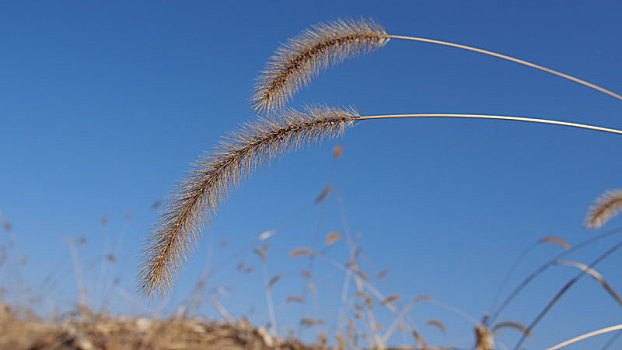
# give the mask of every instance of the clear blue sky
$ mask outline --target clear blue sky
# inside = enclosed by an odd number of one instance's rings
[[[279,44],[313,24],[339,18],[372,17],[390,33],[425,37],[462,43],[522,58],[587,80],[622,93],[621,3],[572,1],[488,2],[301,2],[279,1],[248,2],[2,1],[0,11],[0,210],[12,224],[16,245],[11,252],[28,255],[27,267],[0,266],[0,280],[12,301],[21,296],[14,281],[30,282],[34,293],[46,297],[39,310],[67,309],[77,298],[70,251],[62,236],[88,238],[79,256],[92,302],[101,305],[105,281],[118,275],[123,292],[114,292],[108,307],[115,312],[145,313],[162,307],[173,313],[205,269],[224,266],[219,274],[207,282],[210,289],[223,285],[231,290],[217,299],[237,317],[247,313],[257,325],[267,322],[259,259],[247,249],[233,259],[226,258],[251,243],[260,233],[281,226],[268,251],[268,274],[284,274],[273,290],[281,335],[287,334],[283,326],[296,326],[300,307],[282,304],[288,294],[299,294],[305,283],[298,273],[307,263],[286,257],[292,248],[314,245],[330,231],[344,232],[335,196],[318,206],[312,203],[331,177],[331,148],[342,144],[345,152],[335,165],[333,184],[342,197],[350,230],[362,233],[363,268],[371,274],[388,267],[392,272],[377,286],[386,294],[400,293],[407,302],[416,294],[429,294],[479,319],[487,310],[506,271],[524,249],[543,236],[556,235],[574,244],[594,235],[581,226],[590,202],[607,189],[622,188],[622,165],[618,160],[622,137],[568,128],[495,121],[413,120],[360,122],[340,139],[291,154],[261,170],[231,194],[211,226],[206,228],[194,254],[179,275],[174,291],[162,302],[142,303],[136,293],[134,277],[142,245],[158,215],[150,206],[171,191],[191,162],[239,124],[256,118],[248,103],[257,74]],[[622,128],[622,102],[572,82],[502,60],[445,47],[393,40],[380,50],[324,72],[297,95],[292,105],[323,103],[333,106],[355,106],[362,115],[409,113],[486,113],[553,119]],[[525,346],[540,349],[587,331],[620,323],[621,310],[592,279],[584,278],[539,325]],[[472,345],[472,326],[456,315],[431,304],[418,304],[410,315],[430,343],[466,347]],[[535,283],[500,317],[529,323],[560,287],[576,273],[569,267],[555,267]],[[327,320],[326,331],[335,327],[343,273],[319,259],[314,267],[319,306],[307,305],[306,315]],[[538,247],[517,270],[513,284],[560,249],[552,245]],[[597,267],[614,288],[622,288],[621,251]],[[614,238],[570,257],[587,263],[612,244]],[[343,242],[335,244],[327,254],[340,262],[348,260]],[[102,268],[102,256],[118,245],[117,264]],[[240,259],[257,269],[247,277],[232,272]],[[447,324],[446,335],[424,323],[433,317]],[[499,340],[513,346],[517,335],[506,329]],[[606,336],[575,347],[584,350],[605,343]],[[207,304],[198,313],[215,318],[220,316]],[[378,311],[380,321],[388,326],[392,317],[385,311]],[[7,246],[9,238],[2,233],[0,244]],[[618,217],[609,227],[622,224]]]

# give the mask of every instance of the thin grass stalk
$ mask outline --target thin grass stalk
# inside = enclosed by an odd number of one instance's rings
[[[67,241],[69,246],[73,264],[74,269],[74,273],[76,280],[78,290],[79,310],[82,316],[86,317],[85,311],[88,305],[86,297],[86,292],[85,287],[77,250],[76,245],[76,239],[69,238]]]
[[[617,228],[608,231],[586,240],[569,249],[562,252],[553,257],[552,259],[542,265],[531,274],[523,280],[503,302],[492,315],[488,320],[487,324],[493,323],[504,310],[523,289],[534,279],[542,273],[549,267],[553,265],[556,260],[560,259],[574,251],[578,250],[581,248],[596,242],[611,235],[622,232],[622,228]]]
[[[548,350],[556,350],[569,345],[598,335],[603,334],[622,329],[622,324],[604,328],[584,334],[573,338],[556,345],[552,347],[545,349]]]
[[[236,320],[221,303],[216,299],[210,296],[209,300],[210,302],[214,307],[221,315],[227,322],[230,326],[236,326],[237,324]]]
[[[261,264],[262,264],[265,294],[270,320],[271,326],[271,335],[275,340],[277,336],[277,330],[276,315],[272,296],[271,289],[269,286],[269,278],[267,268],[267,264],[265,259],[262,259]]]
[[[528,246],[521,254],[513,264],[506,274],[503,281],[500,286],[489,308],[489,312],[495,308],[498,301],[509,280],[517,268],[527,255],[531,251],[542,243],[551,242],[561,246],[565,249],[570,249],[570,246],[564,241],[556,237],[549,236],[542,238]]]
[[[386,115],[364,116],[356,117],[355,120],[391,119],[408,118],[447,118],[470,119],[479,119],[502,120],[555,125],[571,127],[617,134],[622,134],[622,130],[577,123],[552,120],[534,118],[510,116],[490,115],[468,114],[402,114],[398,115]]]
[[[578,274],[565,285],[554,297],[538,315],[531,323],[527,328],[526,334],[531,333],[533,329],[539,322],[557,302],[573,285],[585,275],[587,270],[583,270]],[[602,254],[596,259],[591,263],[588,266],[589,269],[593,269],[596,265],[613,253],[621,247],[622,247],[622,241]],[[528,335],[524,334],[522,336],[516,345],[514,350],[518,350]]]
[[[414,304],[414,303],[410,302],[407,306],[403,308],[400,312],[401,317],[396,317],[381,338],[382,343],[385,344],[387,343],[389,338],[395,331],[400,324],[404,324],[403,319],[401,318],[405,318],[412,308]]]
[[[605,344],[602,348],[601,350],[609,350],[612,345],[618,340],[621,335],[622,337],[622,331],[619,331],[610,338]]]
[[[588,87],[596,90],[622,101],[622,96],[616,93],[586,81],[564,73],[523,60],[512,57],[494,52],[456,43],[424,38],[398,35],[388,35],[388,38],[400,39],[414,41],[423,42],[462,49],[487,55],[513,62],[552,74]]]
[[[506,274],[489,308],[489,312],[494,309],[502,293],[514,272],[521,262],[522,262],[529,252],[539,244],[539,242],[534,242],[525,249],[519,256],[510,268]]]
[[[340,216],[346,239],[346,243],[348,248],[350,259],[356,259],[356,245],[352,239],[349,228],[349,226],[345,212],[345,208],[343,204],[343,199],[339,196],[338,201],[340,212]],[[365,307],[365,311],[369,324],[370,336],[373,341],[369,345],[375,348],[384,346],[375,326],[375,318],[372,309]],[[346,271],[350,272],[354,279],[358,291],[364,292],[363,286],[365,282],[361,277],[350,268],[347,268]]]
[[[345,305],[347,301],[347,297],[349,292],[349,288],[351,275],[351,271],[347,270],[345,273],[344,280],[342,286],[340,297],[340,301],[341,303],[339,307],[337,333],[341,335],[345,321]]]
[[[600,273],[593,269],[588,267],[581,263],[574,261],[561,260],[557,260],[553,264],[570,266],[575,267],[582,270],[588,274],[596,280],[618,304],[618,305],[622,306],[622,300],[616,292],[609,284]]]

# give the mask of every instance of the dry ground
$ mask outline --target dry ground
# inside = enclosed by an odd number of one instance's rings
[[[164,350],[198,349],[211,350],[219,349],[224,350],[250,349],[257,350],[277,349],[290,350],[320,350],[323,346],[308,346],[294,340],[281,341],[278,347],[263,329],[254,329],[244,322],[234,325],[212,322],[205,322],[195,319],[172,319],[158,320],[143,318],[129,318],[125,317],[109,318],[100,316],[85,317],[93,321],[85,322],[78,319],[85,319],[84,312],[80,317],[68,316],[63,319],[51,321],[42,320],[32,315],[17,315],[5,304],[0,303],[0,349],[13,350],[135,350],[159,349]]]

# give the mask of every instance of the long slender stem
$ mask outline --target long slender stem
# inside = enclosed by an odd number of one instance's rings
[[[513,264],[508,271],[505,276],[489,308],[490,313],[496,306],[498,299],[500,298],[503,291],[513,273],[529,252],[539,244],[539,241],[532,244],[526,249],[524,250],[518,258]],[[487,319],[490,320],[490,318]]]
[[[622,329],[622,324],[617,325],[601,329],[581,335],[571,339],[563,342],[555,346],[549,348],[546,350],[556,350],[571,344],[591,337],[602,334]]]
[[[618,134],[622,134],[622,131],[620,130],[589,125],[569,122],[550,120],[533,118],[509,116],[489,115],[467,114],[401,114],[399,115],[386,115],[364,116],[355,117],[354,120],[390,119],[401,118],[455,118],[478,119],[488,119],[501,120],[516,121],[564,126],[579,128]]]
[[[573,81],[577,83],[591,88],[611,96],[619,100],[622,100],[622,96],[609,90],[575,77],[526,61],[490,51],[477,48],[465,45],[431,39],[407,36],[395,35],[388,35],[389,38],[415,41],[435,44],[458,48],[491,56],[517,63],[543,71]]]
[[[578,274],[563,287],[547,305],[538,315],[534,320],[527,328],[527,330],[522,336],[516,345],[514,350],[518,350],[528,335],[539,322],[557,302],[572,286],[586,274],[586,270],[583,270]],[[610,255],[618,249],[622,247],[622,241],[601,255],[590,264],[587,268],[593,268],[599,263]]]
[[[496,319],[515,297],[535,278],[542,273],[549,267],[553,265],[554,261],[561,259],[561,258],[590,244],[612,235],[622,232],[622,228],[616,228],[600,234],[584,241],[574,246],[570,249],[564,251],[556,255],[550,260],[542,265],[519,284],[513,291],[493,313],[491,309],[492,316],[489,319],[489,323],[493,324]]]

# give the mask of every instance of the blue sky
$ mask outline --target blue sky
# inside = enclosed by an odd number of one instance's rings
[[[267,322],[259,259],[246,249],[260,233],[279,227],[268,252],[268,274],[284,274],[273,290],[279,326],[295,326],[300,315],[300,307],[282,304],[288,294],[299,294],[305,283],[298,273],[307,263],[286,256],[294,247],[313,246],[330,231],[344,232],[336,195],[317,205],[312,202],[330,180],[342,198],[350,231],[359,232],[369,274],[389,267],[391,273],[377,285],[385,294],[402,294],[404,301],[424,292],[479,319],[487,310],[507,269],[525,248],[543,236],[556,235],[574,244],[595,235],[582,227],[583,216],[593,199],[608,189],[621,187],[622,166],[615,158],[622,141],[620,136],[560,127],[506,122],[450,120],[396,120],[360,122],[341,138],[290,154],[262,169],[231,194],[178,277],[174,291],[162,301],[142,302],[134,291],[138,257],[158,213],[151,205],[171,191],[195,159],[242,123],[256,118],[249,103],[256,77],[278,45],[313,24],[340,18],[373,18],[392,34],[412,35],[467,44],[531,61],[582,78],[618,93],[622,92],[620,2],[329,2],[219,2],[25,1],[0,3],[0,209],[13,228],[13,256],[28,255],[28,265],[0,267],[8,299],[21,293],[6,287],[17,279],[30,283],[34,292],[45,296],[41,310],[64,309],[77,300],[71,253],[62,236],[88,238],[79,255],[92,302],[102,304],[106,282],[118,276],[122,292],[114,292],[108,307],[115,312],[174,311],[204,271],[223,266],[218,275],[208,281],[209,288],[231,287],[217,299],[237,317],[256,309],[250,317],[257,325]],[[474,113],[512,115],[561,120],[622,128],[622,103],[609,96],[548,74],[487,56],[434,45],[392,40],[382,49],[324,72],[293,99],[292,106],[320,103],[356,107],[362,115],[409,113]],[[597,284],[586,278],[576,285],[535,330],[526,347],[541,348],[594,329],[620,323],[620,309]],[[411,315],[430,343],[468,347],[472,342],[472,325],[450,312],[431,304],[417,305]],[[517,299],[502,317],[528,323],[575,272],[569,267],[555,267]],[[313,267],[319,293],[317,307],[310,303],[305,313],[328,320],[323,330],[334,328],[344,273],[319,260]],[[558,251],[558,246],[539,246],[517,270],[513,284]],[[619,252],[597,267],[614,288],[622,286]],[[615,237],[571,256],[586,263],[617,241]],[[344,242],[335,244],[327,254],[337,261],[347,261]],[[244,277],[233,272],[240,259],[257,269]],[[444,335],[424,323],[434,317],[448,325]],[[102,263],[103,255],[118,246],[117,265]],[[334,164],[330,154],[335,144],[344,146],[343,156]],[[605,343],[605,336],[575,347],[581,349]],[[517,340],[510,329],[499,340],[511,345]],[[216,318],[220,316],[207,304],[198,313]],[[392,316],[379,308],[379,320],[388,325]],[[618,217],[608,225],[615,228],[622,223]],[[7,245],[10,236],[0,236],[0,244]]]

